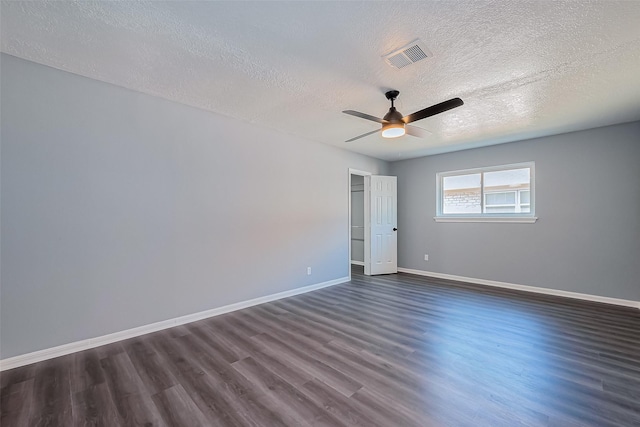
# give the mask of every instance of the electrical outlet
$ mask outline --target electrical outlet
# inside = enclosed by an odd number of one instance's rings
[[[311,275],[312,269],[311,271],[311,267],[307,267],[307,275]]]
[[[429,261],[429,255],[427,254],[424,255],[424,260],[427,261]]]

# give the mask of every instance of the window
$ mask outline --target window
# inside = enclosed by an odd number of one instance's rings
[[[508,222],[535,222],[534,209],[534,162],[518,164],[498,166],[468,170],[437,173],[437,204],[436,221],[448,221],[465,222],[469,221]]]

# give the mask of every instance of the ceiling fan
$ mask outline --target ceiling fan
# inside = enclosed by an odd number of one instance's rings
[[[409,124],[418,120],[433,116],[465,104],[460,98],[454,98],[426,108],[403,117],[401,113],[395,109],[394,102],[400,92],[396,90],[391,90],[385,93],[386,98],[391,101],[391,107],[383,119],[353,110],[348,110],[342,111],[343,113],[380,123],[383,126],[380,129],[363,134],[345,141],[346,142],[351,142],[364,137],[375,133],[381,131],[384,138],[394,138],[402,136],[406,134],[422,138],[428,135],[427,131]]]

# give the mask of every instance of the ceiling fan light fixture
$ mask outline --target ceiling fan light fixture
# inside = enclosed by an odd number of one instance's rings
[[[404,123],[391,123],[383,125],[382,130],[382,137],[387,138],[396,138],[405,135],[405,130]]]

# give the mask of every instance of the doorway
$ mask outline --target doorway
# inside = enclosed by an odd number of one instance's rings
[[[364,239],[365,235],[364,230],[364,177],[359,175],[351,175],[351,255],[350,260],[352,265],[364,266]]]
[[[365,266],[365,258],[367,242],[365,230],[365,196],[369,190],[365,188],[365,176],[370,176],[371,172],[349,169],[349,276],[351,279],[351,273],[352,265]]]
[[[348,213],[349,223],[349,241],[348,260],[349,278],[351,279],[352,265],[364,265],[364,275],[397,274],[397,177],[390,176],[373,175],[369,172],[349,169]]]

